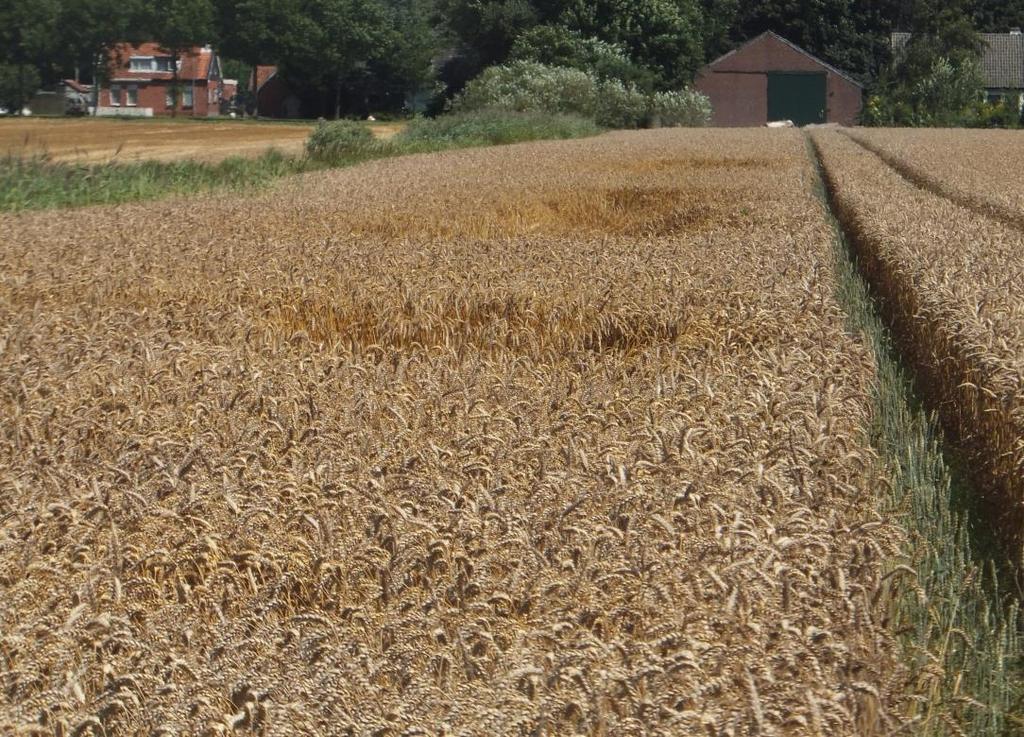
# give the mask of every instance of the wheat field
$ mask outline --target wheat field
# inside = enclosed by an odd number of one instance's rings
[[[903,344],[903,351],[922,377],[922,389],[931,406],[938,408],[954,435],[958,436],[978,482],[975,490],[976,502],[1008,547],[1011,559],[1024,561],[1024,514],[1020,513],[1024,492],[1024,302],[1019,287],[1024,281],[1024,232],[910,184],[874,154],[839,133],[824,132],[815,134],[843,216],[862,245],[863,264],[894,317],[894,327]],[[966,148],[984,144],[988,137],[962,135]]]
[[[313,126],[308,123],[241,121],[178,120],[59,119],[10,118],[0,120],[0,156],[27,157],[44,156],[53,161],[81,164],[121,163],[152,160],[169,162],[187,159],[206,162],[217,162],[232,156],[259,156],[271,148],[286,154],[300,155]],[[381,123],[370,126],[378,138],[389,138],[403,128],[400,123]]]
[[[0,733],[78,735],[616,735],[891,734],[907,722],[909,676],[889,621],[891,590],[906,578],[903,529],[877,509],[885,476],[870,442],[875,365],[869,348],[849,332],[837,299],[832,235],[802,135],[794,131],[653,131],[387,160],[294,178],[258,195],[225,194],[79,211],[73,220],[44,213],[0,216]]]

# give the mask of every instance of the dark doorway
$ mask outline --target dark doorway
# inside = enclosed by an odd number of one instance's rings
[[[826,122],[826,92],[827,88],[826,73],[770,72],[768,76],[768,121],[790,120],[799,126]]]

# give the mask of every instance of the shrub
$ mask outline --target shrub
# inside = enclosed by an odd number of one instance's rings
[[[627,86],[616,80],[607,80],[600,83],[597,90],[599,102],[596,107],[595,119],[598,124],[608,128],[636,128],[648,124],[649,97],[632,86]]]
[[[704,95],[694,90],[687,90],[664,92],[659,92],[652,95],[650,101],[650,115],[652,124],[668,127],[695,127],[707,125],[710,120],[712,110],[709,99]]]
[[[627,85],[616,79],[599,79],[596,75],[581,70],[517,60],[507,65],[488,68],[468,85],[453,103],[453,109],[462,112],[493,109],[521,112],[541,112],[555,114],[569,114],[591,118],[602,126],[612,128],[633,128],[648,124],[654,110],[662,114],[662,125],[704,125],[709,117],[710,107],[706,97],[691,91],[646,95],[633,85]]]
[[[371,157],[382,153],[383,144],[375,139],[371,130],[361,122],[346,120],[339,120],[328,122],[321,122],[312,133],[306,143],[306,151],[309,157],[317,161],[328,163],[339,162]]]
[[[519,113],[493,109],[488,109],[474,112],[449,114],[435,119],[416,119],[393,140],[400,149],[423,150],[434,150],[446,148],[505,144],[531,140],[576,138],[596,134],[601,131],[592,120],[578,116],[540,113]]]

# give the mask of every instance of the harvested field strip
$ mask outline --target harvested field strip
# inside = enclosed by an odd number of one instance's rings
[[[879,157],[910,183],[920,188],[947,199],[960,206],[996,220],[1006,225],[1019,229],[1024,229],[1024,210],[998,201],[985,191],[975,191],[960,185],[955,177],[931,172],[927,169],[914,163],[912,159],[888,149],[863,132],[845,132],[851,139]]]
[[[900,351],[914,371],[923,400],[938,411],[945,427],[969,461],[981,512],[997,532],[1010,559],[1020,563],[1024,520],[1024,393],[1021,370],[1024,359],[1024,300],[1007,286],[1024,280],[1021,234],[910,185],[879,158],[840,134],[815,134],[839,218],[855,244],[861,269],[882,301]]]
[[[651,131],[592,139],[392,160],[290,180],[272,194],[92,209],[79,223],[41,213],[0,216],[0,648],[6,668],[0,694],[0,732],[35,729],[88,736],[168,733],[558,735],[738,734],[879,735],[913,727],[912,676],[889,622],[890,600],[908,587],[897,566],[906,542],[899,526],[876,508],[888,480],[870,443],[876,379],[870,348],[849,332],[838,300],[829,225],[810,188],[815,175],[800,133],[785,131]],[[678,203],[677,189],[708,192],[709,208],[747,213],[707,226],[648,232],[610,220],[606,231],[568,232],[531,203],[557,201],[557,192],[614,193],[647,187],[638,201]],[[483,212],[526,212],[485,239],[431,234],[471,232]],[[724,165],[627,171],[624,162],[721,158]],[[406,232],[359,230],[384,214],[409,224]],[[769,167],[735,167],[728,160],[770,158]]]
[[[957,734],[976,735],[1015,734],[1024,726],[1024,674],[1021,663],[1024,647],[1019,631],[1019,605],[1014,595],[1003,595],[1013,587],[999,588],[1000,577],[990,558],[983,527],[975,524],[961,479],[955,478],[944,456],[937,418],[920,407],[914,397],[913,383],[898,355],[870,294],[871,288],[857,270],[857,251],[835,220],[839,300],[850,317],[851,326],[872,344],[878,368],[874,443],[890,472],[886,514],[898,517],[907,532],[907,565],[913,569],[914,585],[905,587],[892,603],[891,627],[902,634],[913,674],[916,722],[914,733],[922,736]],[[831,207],[834,201],[822,178],[821,196]],[[816,159],[821,154],[811,145]]]

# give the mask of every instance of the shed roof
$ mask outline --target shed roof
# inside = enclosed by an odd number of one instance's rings
[[[767,31],[739,46],[705,65],[702,71],[720,63],[741,51],[748,46],[766,37],[776,40],[782,43],[816,63],[860,88],[864,86],[847,73],[842,71],[810,53],[801,47],[772,31]]]
[[[985,33],[980,34],[985,45],[985,50],[980,60],[986,88],[994,89],[1024,89],[1024,34],[1016,33]],[[912,34],[904,32],[892,33],[892,47],[896,52],[904,47]]]

